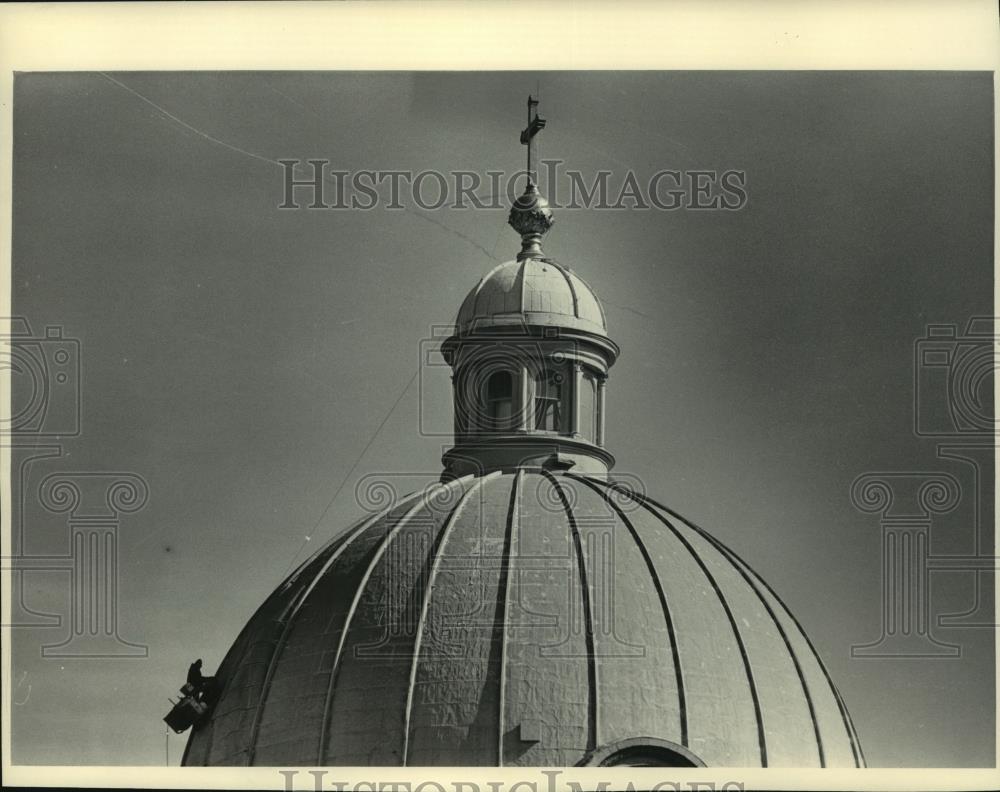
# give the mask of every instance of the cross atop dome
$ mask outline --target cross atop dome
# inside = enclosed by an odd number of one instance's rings
[[[546,126],[546,121],[538,115],[537,110],[539,100],[529,95],[527,104],[528,108],[528,125],[520,134],[520,144],[527,146],[527,164],[526,171],[527,177],[526,190],[530,188],[533,184],[537,185],[536,173],[537,161],[537,146],[535,142],[535,136]]]
[[[522,249],[518,256],[518,261],[544,258],[544,253],[541,247],[541,237],[550,229],[554,222],[548,203],[541,195],[537,187],[537,146],[535,139],[537,135],[546,125],[546,121],[538,115],[537,108],[540,101],[529,95],[527,104],[528,110],[528,122],[526,128],[520,132],[520,142],[527,147],[527,160],[525,192],[514,202],[507,222],[522,236]]]

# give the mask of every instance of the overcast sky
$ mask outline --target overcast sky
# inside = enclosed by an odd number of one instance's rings
[[[609,168],[618,184],[629,168],[646,179],[659,170],[745,170],[748,204],[737,212],[560,210],[545,249],[588,281],[605,303],[612,336],[624,349],[608,387],[607,436],[621,471],[640,476],[651,493],[735,548],[779,592],[804,625],[845,698],[871,766],[992,766],[994,762],[993,631],[935,627],[936,637],[961,646],[960,659],[850,659],[850,645],[876,641],[882,629],[879,516],[856,512],[849,499],[850,482],[866,471],[948,471],[963,482],[963,502],[933,526],[934,554],[970,553],[975,506],[968,466],[936,457],[934,441],[913,435],[913,348],[928,323],[959,323],[992,312],[993,81],[990,73],[596,73],[492,74],[325,73],[21,74],[15,82],[13,308],[38,333],[55,324],[81,343],[82,434],[62,441],[65,456],[33,466],[25,492],[26,553],[66,553],[66,519],[41,510],[32,489],[52,471],[129,471],[149,482],[148,507],[122,519],[120,539],[121,636],[149,646],[149,659],[42,660],[38,647],[63,639],[58,627],[15,633],[13,761],[29,763],[163,764],[166,703],[196,656],[212,671],[246,620],[289,568],[359,515],[353,483],[368,472],[438,474],[445,437],[420,435],[419,428],[449,429],[448,373],[437,367],[412,381],[432,327],[452,321],[463,297],[485,271],[520,248],[502,209],[389,211],[282,210],[282,159],[326,158],[338,169],[516,170],[524,165],[518,138],[527,93],[541,87],[542,153],[586,174]],[[968,611],[975,593],[967,572],[932,573],[934,614]],[[36,610],[66,613],[66,575],[44,571],[27,576],[26,603]],[[185,737],[172,737],[171,762],[178,761]]]

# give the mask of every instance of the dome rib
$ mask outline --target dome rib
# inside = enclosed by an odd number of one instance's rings
[[[848,728],[848,732],[854,754],[856,758],[856,766],[860,768],[867,768],[867,762],[855,726],[840,692],[831,681],[831,688],[837,701],[842,716]],[[826,671],[825,666],[820,659],[820,666]]]
[[[686,520],[683,521],[691,526],[731,562],[743,578],[753,590],[771,618],[788,652],[800,681],[813,724],[821,768],[826,766],[826,759],[822,736],[817,717],[815,703],[798,654],[794,649],[787,633],[770,604],[764,597],[761,588],[748,572],[749,566],[735,559],[733,551],[702,529]],[[659,503],[658,507],[663,508]]]
[[[642,540],[633,524],[622,510],[606,492],[594,484],[595,480],[584,476],[568,473],[568,477],[583,483],[595,492],[612,508],[629,532],[643,558],[657,594],[663,613],[670,642],[677,688],[681,743],[685,748],[689,748],[688,721],[686,708],[685,687],[673,620],[660,577],[646,545]]]
[[[588,696],[588,706],[587,751],[594,751],[599,744],[598,733],[599,716],[598,677],[594,639],[594,627],[590,586],[579,528],[571,506],[563,488],[555,476],[546,470],[541,470],[542,475],[549,480],[558,494],[569,523],[576,555],[582,595],[584,624],[584,634],[587,650]]]
[[[220,704],[225,698],[230,688],[229,682],[235,675],[230,676],[224,673],[228,670],[228,660],[232,657],[238,657],[243,653],[236,650],[245,650],[245,645],[253,631],[252,628],[258,618],[272,603],[277,595],[276,591],[260,605],[238,635],[232,646],[216,672],[216,678],[223,678],[225,682],[216,705],[216,712],[220,711]],[[204,760],[199,763],[203,766],[209,765],[215,732],[215,721],[214,716],[206,731],[205,744],[202,750]],[[187,764],[194,743],[193,739],[188,741],[182,756],[182,764]],[[240,660],[236,660],[237,668]]]
[[[496,272],[504,267],[504,263],[500,263],[495,266],[481,278],[471,294],[472,302],[472,319],[480,315],[478,302],[480,294],[487,282],[489,282]]]
[[[504,739],[506,722],[505,715],[508,638],[507,623],[509,587],[514,547],[513,542],[519,511],[518,506],[524,473],[523,469],[517,469],[512,483],[505,532],[500,583],[497,597],[501,604],[500,623],[501,636],[498,703],[497,767],[504,767]]]
[[[310,556],[297,566],[282,584],[279,590],[285,590],[295,583],[310,565],[322,556],[338,552],[342,545],[345,545],[353,532],[369,526],[378,519],[386,515],[389,511],[418,496],[420,492],[414,492],[408,494],[399,501],[393,503],[384,509],[360,518],[339,535],[334,537],[321,546]],[[312,583],[313,586],[318,576],[314,576]]]
[[[581,277],[580,279],[591,293],[595,295],[595,302],[598,308],[601,318],[603,326],[606,328],[608,325],[606,313],[602,301],[596,298],[596,294],[586,282]]]
[[[529,260],[528,258],[521,261],[516,278],[519,288],[519,299],[518,297],[519,312],[523,315],[526,309],[525,302],[525,269]]]
[[[799,621],[781,598],[767,582],[738,554],[702,528],[649,496],[634,493],[632,497],[642,501],[647,501],[672,517],[688,525],[726,556],[750,584],[750,575],[775,599],[795,626],[816,660],[829,686],[837,705],[844,727],[849,739],[856,767],[862,767],[866,765],[852,721],[840,694],[833,681],[821,657]],[[761,589],[751,583],[752,587],[775,621],[798,671],[802,670],[797,654],[792,650],[787,634],[778,622],[774,612],[763,599]],[[803,686],[815,722],[815,708],[803,678]],[[821,762],[824,757],[821,747]],[[817,729],[817,740],[820,735]]]
[[[730,548],[724,545],[707,531],[651,498],[647,496],[641,496],[665,512],[689,525],[712,543],[720,547],[736,566],[746,569],[753,578],[761,584],[778,603],[795,626],[816,660],[829,686],[838,707],[851,747],[857,768],[867,766],[852,720],[839,691],[833,681],[821,657],[797,618],[778,594],[742,557]]]
[[[474,294],[471,305],[472,309],[472,318],[474,319],[481,315],[482,307],[480,302],[483,291],[487,284],[496,272],[500,269],[502,265],[497,265],[486,274],[480,281],[475,288]]]
[[[341,666],[341,660],[345,643],[350,631],[350,627],[360,601],[375,568],[391,542],[418,511],[429,504],[431,495],[445,489],[453,489],[466,484],[473,477],[471,474],[443,484],[438,484],[423,491],[418,502],[403,515],[381,540],[368,565],[357,587],[342,628],[334,658],[323,706],[319,738],[317,766],[323,766],[325,762],[326,747],[332,707],[333,695]]]
[[[847,710],[840,693],[833,681],[825,664],[798,620],[781,598],[767,582],[761,576],[730,548],[726,548],[738,565],[747,569],[750,573],[771,595],[781,606],[785,613],[795,625],[800,635],[808,646],[829,686],[831,692],[836,702],[843,726],[847,734],[856,767],[863,767],[867,766],[852,720]],[[693,527],[698,528],[694,524],[690,523]],[[703,529],[697,529],[704,533]]]
[[[773,609],[764,597],[760,589],[742,566],[734,561],[730,554],[729,549],[700,529],[694,529],[707,540],[713,547],[730,561],[754,592],[770,617],[776,628],[791,659],[799,679],[812,721],[821,768],[826,768],[826,761],[822,735],[818,723],[814,701],[799,658],[792,646],[789,638],[784,628],[778,619]]]
[[[786,631],[771,606],[764,597],[761,590],[743,566],[734,559],[732,551],[717,539],[685,519],[673,513],[673,516],[692,528],[729,561],[754,592],[770,618],[782,640],[794,667],[804,694],[813,728],[819,757],[820,767],[826,767],[826,762],[822,736],[817,718],[815,704],[799,658],[792,645]],[[660,509],[667,512],[665,507],[651,498],[644,498]]]
[[[217,672],[216,677],[224,679],[225,683],[220,693],[219,702],[223,701],[228,693],[235,675],[225,673],[232,658],[240,655],[235,651],[249,640],[252,633],[251,628],[262,614],[292,586],[303,572],[326,554],[334,557],[339,555],[349,543],[377,520],[383,517],[393,508],[399,507],[397,503],[372,516],[359,520],[355,525],[320,548],[300,565],[276,591],[261,604],[241,631]],[[204,766],[209,764],[214,736],[216,730],[214,720],[207,730],[204,748]],[[262,689],[253,715],[258,728],[261,711],[266,702],[266,689]],[[301,602],[305,584],[284,608],[278,618],[282,620],[296,601]],[[245,750],[248,758],[246,762],[249,766],[256,749],[255,741],[249,741]],[[308,586],[309,591],[329,567],[325,561],[319,572]],[[189,740],[182,757],[182,764],[186,764],[193,742]],[[277,654],[270,654],[268,671],[273,675],[272,665],[276,664]],[[419,493],[414,493],[401,501],[415,497]],[[291,627],[292,619],[282,628]],[[240,663],[236,659],[237,670]]]
[[[859,768],[867,766],[853,723],[842,697],[827,669],[825,664],[798,620],[784,602],[763,578],[730,549],[726,548],[731,554],[738,565],[746,568],[752,575],[775,599],[781,606],[785,613],[795,625],[800,635],[808,646],[829,686],[832,695],[836,703],[842,724],[847,734],[855,764]]]
[[[248,742],[246,754],[246,766],[252,766],[261,722],[266,705],[278,659],[283,651],[292,628],[293,620],[291,615],[284,621],[282,629],[274,649],[270,656],[259,696],[259,702],[254,712],[249,732]],[[302,591],[291,606],[292,616],[297,611],[297,607],[305,597],[305,590]]]
[[[426,623],[431,594],[447,541],[458,517],[471,496],[487,482],[500,476],[501,471],[496,471],[486,476],[479,478],[464,492],[448,516],[444,526],[439,533],[434,546],[431,551],[431,559],[430,568],[422,599],[421,608],[416,627],[404,716],[404,722],[402,756],[402,766],[407,766],[410,738],[410,730],[414,692],[419,662],[423,634]]]
[[[246,765],[251,767],[256,750],[257,739],[274,674],[293,627],[295,618],[302,605],[322,578],[353,541],[369,528],[373,523],[387,514],[390,510],[418,497],[419,493],[413,493],[400,503],[394,503],[364,520],[352,531],[348,531],[339,543],[333,542],[334,549],[311,580],[304,587],[282,615],[283,627],[270,658],[251,726],[247,752]]]
[[[563,277],[569,289],[571,295],[573,306],[573,314],[576,318],[580,318],[579,301],[579,297],[571,275],[567,268],[563,265],[555,261],[550,259],[549,262],[554,265]]]
[[[740,652],[752,699],[757,728],[761,766],[767,768],[767,754],[766,739],[759,697],[745,642],[738,626],[731,608],[720,588],[718,582],[699,555],[688,541],[664,515],[649,505],[649,501],[636,493],[621,488],[608,482],[605,486],[616,490],[637,501],[650,513],[666,526],[684,546],[703,573],[719,599],[733,632]]]

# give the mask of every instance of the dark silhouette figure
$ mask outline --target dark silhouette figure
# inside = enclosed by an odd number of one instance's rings
[[[218,697],[218,687],[215,677],[205,677],[202,673],[202,660],[199,658],[189,666],[186,682],[180,690],[183,698],[174,705],[171,711],[164,719],[175,732],[180,733],[202,721]]]
[[[211,705],[214,701],[217,687],[215,677],[207,677],[203,676],[201,670],[203,661],[199,658],[190,665],[187,674],[187,685],[191,687],[189,695],[193,696],[196,700]]]
[[[199,658],[190,665],[187,674],[187,683],[191,685],[197,690],[202,687],[204,678],[201,673],[202,659]]]

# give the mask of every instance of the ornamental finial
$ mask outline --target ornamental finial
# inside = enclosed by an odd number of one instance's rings
[[[528,258],[540,258],[544,256],[541,246],[541,238],[551,227],[554,221],[547,201],[540,194],[537,187],[537,149],[534,137],[546,126],[546,121],[537,115],[538,99],[528,95],[528,125],[520,134],[520,144],[527,146],[527,160],[525,192],[514,202],[507,222],[522,236],[522,250],[517,257],[519,261]]]

